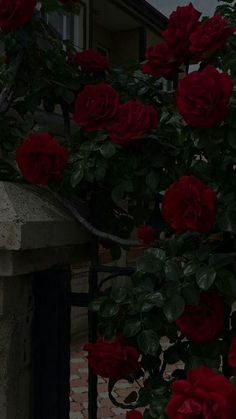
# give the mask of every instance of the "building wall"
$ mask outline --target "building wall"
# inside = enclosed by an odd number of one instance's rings
[[[128,62],[134,62],[132,61],[139,62],[139,57],[140,37],[139,28],[131,30],[112,33],[112,42],[111,59],[114,65],[120,65],[124,64]]]
[[[161,42],[162,40],[162,39],[161,35],[148,29],[147,30],[147,46],[149,46],[156,45],[156,44]]]
[[[139,61],[139,38],[140,40],[139,28],[131,30],[126,31],[112,32],[94,23],[93,26],[93,41],[92,45],[93,49],[102,48],[107,51],[113,65],[121,65],[133,61]]]
[[[111,32],[107,29],[94,23],[93,25],[93,29],[92,31],[93,35],[92,48],[94,49],[98,49],[96,48],[101,47],[107,50],[110,56],[110,52],[112,48],[112,36]]]

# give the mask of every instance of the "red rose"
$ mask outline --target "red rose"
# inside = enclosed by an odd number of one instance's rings
[[[207,55],[223,47],[227,41],[230,36],[236,31],[236,26],[227,27],[228,20],[222,16],[216,15],[208,19],[203,22],[190,37],[190,50],[201,60]]]
[[[146,105],[138,101],[133,101],[131,100],[125,104],[120,106],[118,112],[114,121],[110,129],[110,137],[111,141],[120,145],[124,146],[136,143],[136,140],[141,137],[146,133],[157,127],[158,123],[158,116],[157,112],[153,106]]]
[[[79,124],[85,131],[95,131],[108,128],[116,116],[120,103],[120,99],[118,93],[108,84],[104,83],[100,83],[95,85],[87,85],[83,90],[77,97],[75,104],[75,113],[74,118],[75,122]]]
[[[230,98],[233,88],[233,83],[227,73],[220,73],[217,69],[210,65],[208,65],[205,69],[200,72],[196,71],[192,72],[180,81],[177,91],[177,105],[179,113],[182,115],[187,124],[194,127],[211,128],[221,123],[227,115],[228,111]]]
[[[107,57],[94,50],[90,49],[74,54],[70,61],[80,67],[83,72],[90,73],[94,73],[103,72],[109,68],[109,62]]]
[[[154,46],[150,46],[147,50],[146,54],[147,62],[142,65],[142,70],[144,74],[148,74],[159,77],[164,77],[170,80],[174,79],[176,75],[179,71],[179,64],[176,60],[171,51],[166,43],[161,43]]]
[[[155,233],[152,227],[150,226],[142,225],[138,228],[137,232],[138,234],[138,238],[145,244],[149,244],[154,242],[155,240]]]
[[[187,305],[181,317],[176,320],[176,324],[181,333],[194,343],[199,344],[203,344],[215,340],[224,327],[225,311],[224,302],[216,293],[212,292],[201,293],[199,304],[197,305]]]
[[[196,29],[200,23],[199,24],[199,20],[201,13],[196,10],[191,3],[187,6],[178,6],[176,10],[170,16],[167,28],[163,33],[163,37],[169,47],[177,58],[184,61],[188,60],[191,54],[189,48],[190,44],[189,39],[191,35]]]
[[[169,419],[235,419],[236,415],[236,391],[231,383],[227,379],[208,368],[203,366],[194,370],[189,370],[187,379],[175,381],[172,386],[173,395],[167,406],[167,414]]]
[[[126,413],[126,419],[142,419],[143,417],[142,413],[138,411],[134,410],[131,411]]]
[[[3,32],[9,32],[13,31],[22,26],[32,19],[34,11],[36,4],[36,0],[1,0],[0,11],[0,30]]]
[[[62,177],[62,173],[67,164],[68,156],[68,150],[64,147],[60,145],[58,141],[47,133],[31,133],[16,150],[16,161],[22,174],[28,182],[36,184],[46,185],[50,182],[60,180]]]
[[[173,183],[166,192],[163,199],[162,210],[162,215],[166,222],[179,234],[183,233],[188,230],[203,233],[207,233],[214,225],[216,221],[216,211],[215,207],[216,199],[216,193],[197,178],[194,176],[182,176],[179,180]]]
[[[234,369],[234,375],[236,371],[236,337],[234,337],[232,341],[229,349],[228,360],[229,365]]]
[[[139,355],[136,348],[129,346],[125,346],[123,338],[119,336],[113,341],[100,340],[93,344],[89,344],[85,345],[84,350],[88,351],[88,362],[90,367],[96,375],[99,375],[105,378],[119,379],[127,377],[130,374],[138,370],[139,368]]]

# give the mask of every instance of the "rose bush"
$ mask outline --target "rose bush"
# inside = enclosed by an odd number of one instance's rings
[[[32,19],[33,15],[36,5],[36,0],[1,0],[0,21],[0,30],[4,32],[9,32],[14,31],[24,25]]]
[[[180,380],[175,382],[172,386],[173,395],[167,406],[167,414],[170,419],[186,419],[184,418],[198,416],[207,419],[212,419],[216,418],[223,419],[230,419],[234,417],[236,413],[236,400],[235,402],[236,391],[228,380],[206,367],[202,367],[195,370],[190,370],[188,374],[187,380]]]
[[[176,320],[176,324],[181,333],[189,339],[194,342],[198,344],[205,343],[213,340],[217,338],[224,327],[225,315],[225,309],[224,304],[222,300],[216,293],[203,293],[201,294],[199,303],[196,305],[187,305],[181,317]]]
[[[229,103],[233,88],[233,84],[228,74],[219,72],[215,67],[209,65],[201,71],[192,72],[180,81],[177,93],[177,106],[180,113],[188,125],[195,127],[210,128],[221,123],[224,120],[228,113],[229,107]]]
[[[90,343],[90,344],[85,345],[84,350],[88,351],[88,361],[90,366],[96,374],[106,378],[118,379],[127,377],[130,374],[136,372],[139,368],[139,354],[135,348],[130,346],[125,346],[122,336],[118,336],[115,341],[109,341],[101,340],[94,344]]]
[[[118,93],[109,85],[105,83],[101,83],[94,85],[87,85],[81,93],[77,97],[75,103],[75,112],[74,119],[76,123],[77,123],[87,131],[95,131],[109,127],[114,119],[118,111],[120,100]]]
[[[63,172],[66,167],[68,159],[68,152],[67,148],[62,146],[58,141],[47,133],[31,133],[18,147],[16,150],[16,161],[21,172],[24,177],[28,182],[36,184],[47,185],[49,182],[62,180]]]
[[[163,419],[184,419],[196,417],[203,419],[235,419],[235,384],[236,289],[235,283],[236,215],[236,148],[235,41],[236,3],[230,0],[220,5],[213,17],[203,19],[200,12],[191,4],[179,7],[171,15],[163,34],[163,42],[148,48],[146,63],[124,69],[112,67],[107,58],[92,50],[78,52],[71,42],[59,39],[57,33],[40,18],[40,13],[34,13],[35,3],[21,1],[3,2],[0,14],[1,41],[3,48],[0,64],[0,120],[1,136],[0,175],[3,180],[44,185],[65,204],[69,202],[74,214],[79,212],[78,200],[87,201],[89,214],[87,220],[80,214],[78,219],[117,260],[121,256],[121,248],[127,249],[134,245],[141,248],[131,280],[102,288],[90,309],[97,312],[99,340],[86,345],[90,370],[109,379],[108,392],[116,406],[125,409],[126,418]],[[120,378],[140,384],[122,402],[114,399],[113,389]],[[53,1],[56,11],[79,13],[79,1]],[[65,131],[48,125],[46,115],[60,111]],[[45,12],[53,10],[49,0],[41,2]],[[162,76],[169,80],[169,90],[164,90]],[[192,63],[198,66],[193,72]]]
[[[105,56],[94,50],[87,50],[79,52],[78,52],[73,55],[70,59],[71,62],[76,65],[80,67],[82,72],[89,73],[98,73],[103,72],[109,68],[109,62],[106,56]]]
[[[177,181],[173,183],[165,193],[163,201],[162,212],[163,217],[178,234],[190,230],[203,233],[209,231],[214,226],[216,218],[216,193],[210,188],[209,188],[202,182],[194,176],[183,176]]]

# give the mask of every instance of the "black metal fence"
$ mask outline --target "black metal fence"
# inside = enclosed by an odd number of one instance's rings
[[[69,399],[70,391],[70,339],[71,319],[70,317],[71,307],[87,307],[98,296],[102,286],[108,281],[123,276],[129,276],[133,274],[134,269],[129,267],[122,267],[97,265],[90,268],[89,275],[88,293],[71,293],[71,274],[68,268],[63,269],[61,268],[50,270],[35,274],[34,282],[35,314],[35,318],[33,328],[33,351],[34,381],[32,386],[34,393],[34,405],[32,408],[32,419],[69,419],[70,407]],[[97,419],[97,377],[89,368],[88,387],[88,419]],[[89,342],[95,343],[97,339],[97,321],[96,314],[90,311],[88,312],[88,324]],[[100,279],[101,273],[103,277]]]

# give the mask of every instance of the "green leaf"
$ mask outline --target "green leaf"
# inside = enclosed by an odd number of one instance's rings
[[[148,249],[144,254],[144,255],[139,258],[137,262],[137,269],[138,271],[142,271],[148,273],[155,273],[159,272],[163,269],[164,265],[164,261],[166,257],[166,255],[164,251],[160,249]]]
[[[138,344],[140,351],[146,355],[155,356],[156,356],[159,348],[159,338],[156,332],[152,330],[144,330],[138,337]]]
[[[235,255],[231,255],[226,253],[227,254],[215,254],[209,257],[209,265],[214,266],[216,270],[220,269],[235,262]]]
[[[128,337],[132,337],[136,335],[140,332],[142,324],[140,320],[135,317],[131,318],[129,318],[125,320],[125,323],[123,329],[124,336]]]
[[[235,128],[233,131],[233,129],[229,131],[228,134],[228,142],[230,146],[234,149],[236,149],[236,133]]]
[[[164,299],[162,294],[159,292],[154,292],[156,293],[149,294],[144,297],[142,296],[141,304],[140,309],[141,312],[147,312],[151,311],[154,307],[159,307],[157,308],[163,307],[164,303]]]
[[[116,152],[116,148],[114,144],[112,142],[108,141],[107,141],[100,147],[100,151],[103,157],[108,159],[112,157]]]
[[[235,274],[231,273],[233,272],[223,269],[217,273],[216,285],[220,292],[225,295],[228,296],[232,297],[233,300],[236,296],[236,279]]]
[[[80,183],[83,178],[84,174],[83,168],[80,163],[79,163],[74,166],[74,171],[71,177],[71,184],[74,189],[79,183]]]
[[[146,183],[149,188],[153,191],[156,191],[159,181],[159,176],[155,173],[157,172],[151,171],[146,177]]]
[[[236,377],[234,377],[236,376],[232,377],[231,376],[230,381],[233,386],[235,390],[236,388]]]
[[[174,295],[170,300],[166,302],[164,308],[163,306],[163,311],[166,317],[169,322],[173,322],[178,318],[180,317],[184,310],[185,306],[185,302],[183,298],[179,295]]]
[[[106,318],[113,317],[119,312],[119,305],[114,302],[115,301],[110,300],[106,300],[101,304],[99,312],[101,316]]]
[[[231,205],[219,215],[218,220],[219,227],[224,231],[232,232],[236,232],[236,207],[235,205]]]
[[[182,295],[187,305],[197,305],[199,302],[200,295],[200,291],[196,284],[192,283],[187,283],[183,285],[182,291]]]
[[[127,288],[123,287],[113,287],[112,290],[111,294],[111,298],[118,304],[124,302],[127,296],[128,291]]]
[[[165,263],[165,267],[164,269],[167,280],[174,281],[178,281],[182,274],[182,271],[180,266],[178,262],[173,260],[169,260]]]
[[[209,266],[205,265],[198,270],[196,274],[196,281],[200,289],[207,291],[213,284],[216,278],[216,272],[214,268]]]
[[[196,261],[192,260],[190,261],[184,266],[184,270],[183,271],[185,276],[188,276],[195,275],[199,267],[199,263]]]

